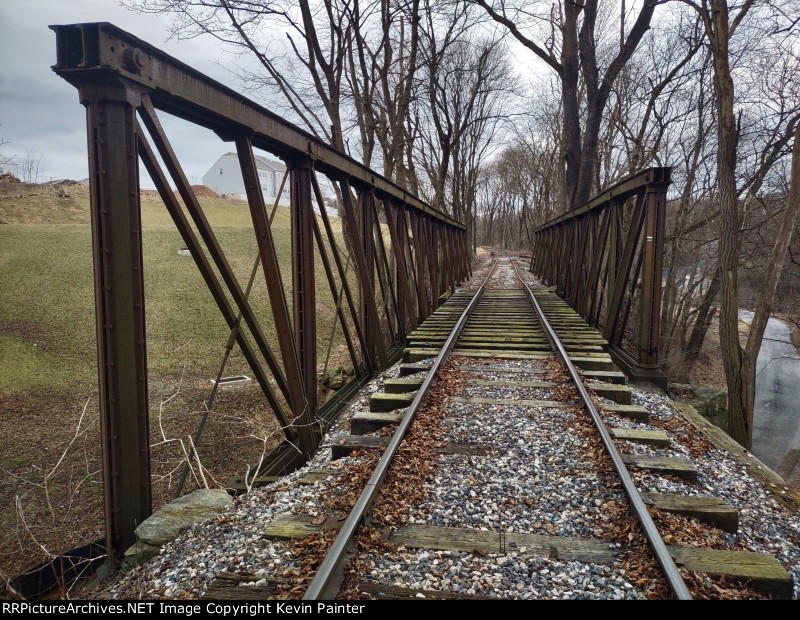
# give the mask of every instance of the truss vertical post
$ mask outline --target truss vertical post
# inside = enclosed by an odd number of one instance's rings
[[[424,251],[424,245],[421,221],[422,217],[413,211],[409,211],[409,215],[411,227],[414,262],[416,269],[416,279],[418,294],[420,301],[420,321],[424,321],[431,313],[430,302],[429,302],[425,271],[426,255]]]
[[[619,201],[612,201],[609,208],[611,221],[610,224],[608,242],[608,255],[607,262],[608,278],[606,288],[606,297],[607,303],[610,303],[616,283],[618,263],[620,257],[621,229],[621,220],[623,204]],[[608,323],[608,316],[606,312],[605,323]]]
[[[666,195],[668,183],[648,183],[645,196],[644,233],[642,252],[643,267],[639,335],[638,360],[639,365],[645,368],[658,368],[658,352],[662,290],[663,253],[666,210]]]
[[[317,382],[316,309],[314,263],[314,212],[312,204],[311,160],[303,159],[291,164],[291,226],[293,305],[293,321],[300,368],[305,396],[305,405],[297,422],[301,430],[300,435],[301,450],[306,458],[311,458],[316,447],[316,436],[313,432],[317,401]]]
[[[611,217],[613,207],[606,209],[600,217],[601,220],[599,229],[596,234],[589,274],[587,278],[587,289],[584,298],[584,304],[578,311],[592,324],[596,323],[593,319],[592,311],[594,307],[594,303],[598,293],[598,289],[603,285],[599,282],[604,255],[606,248],[609,222]]]
[[[235,141],[260,257],[267,287],[289,391],[289,403],[292,411],[293,425],[297,426],[300,449],[306,459],[313,453],[314,442],[310,426],[304,423],[306,412],[305,388],[287,301],[270,224],[267,215],[251,141],[249,136],[240,136]]]
[[[151,498],[146,340],[141,222],[135,113],[140,101],[140,94],[120,80],[114,83],[88,84],[80,88],[81,101],[87,108],[92,233],[97,339],[106,541],[109,561],[120,561],[124,551],[135,542],[134,529],[151,514]]]
[[[373,202],[374,196],[371,192],[363,191],[359,193],[360,204],[360,224],[361,242],[366,264],[366,281],[360,281],[359,293],[360,305],[360,313],[364,327],[370,359],[374,359],[378,347],[382,347],[383,343],[377,340],[380,335],[368,319],[371,305],[374,309],[376,301],[374,297],[375,285],[375,250],[373,242],[374,216]]]
[[[637,198],[632,214],[623,250],[619,261],[612,295],[609,299],[608,309],[606,315],[606,323],[604,329],[604,336],[610,344],[618,346],[622,344],[623,335],[620,329],[620,322],[622,318],[622,305],[629,286],[635,286],[636,282],[631,279],[639,237],[642,229],[644,210],[643,206],[644,200],[644,195],[640,194]]]
[[[434,307],[439,306],[439,299],[442,293],[440,271],[439,267],[440,263],[438,237],[438,228],[433,220],[428,220],[428,233],[429,239],[428,241],[431,260],[431,282],[433,302]]]
[[[391,205],[390,200],[384,200],[384,207],[395,259],[396,278],[398,286],[400,314],[403,318],[407,317],[410,329],[416,328],[418,324],[417,315],[413,310],[413,289],[407,259],[407,254],[401,227],[405,227],[405,218],[402,208]]]
[[[371,277],[363,245],[354,239],[352,249],[360,286],[365,289],[363,297],[374,300],[374,289],[371,284],[374,280],[374,263]],[[372,367],[375,351],[368,346],[370,339],[366,332],[368,326],[372,331],[374,340],[379,338],[382,345],[383,340],[380,322],[375,303],[362,305],[364,323],[363,328],[365,332],[365,348],[367,352],[367,363]],[[344,219],[349,229],[354,231],[358,230],[358,221],[356,217],[349,183],[345,181],[341,183],[343,202],[342,206]],[[388,366],[388,359],[385,348],[381,345],[377,350],[379,363],[384,368]]]
[[[373,211],[374,237],[374,245],[377,251],[378,259],[377,267],[379,282],[385,282],[385,287],[383,287],[384,303],[387,309],[387,322],[392,343],[402,340],[402,317],[399,308],[392,270],[389,263],[378,211],[378,202],[373,194],[371,204]],[[388,312],[388,304],[392,305],[393,313]]]

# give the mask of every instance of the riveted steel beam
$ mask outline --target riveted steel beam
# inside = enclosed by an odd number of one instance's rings
[[[57,61],[52,69],[79,90],[80,100],[87,108],[104,476],[104,496],[109,557],[116,559],[135,541],[134,528],[151,513],[145,315],[139,199],[138,155],[143,161],[218,306],[239,343],[287,438],[264,462],[266,468],[308,460],[318,441],[316,429],[329,423],[344,400],[335,395],[327,404],[318,403],[316,312],[315,242],[360,385],[394,356],[403,331],[429,314],[441,289],[455,286],[470,272],[465,226],[343,153],[263,107],[108,22],[53,26],[57,39]],[[280,354],[275,353],[239,283],[156,115],[157,109],[209,129],[227,141],[235,141]],[[282,278],[253,148],[263,149],[283,160],[291,171],[292,272],[290,288]],[[340,255],[341,235],[329,221],[315,173],[321,173],[342,190],[344,231],[358,238],[348,240],[355,273],[349,275]],[[384,244],[378,204],[382,204],[392,244]],[[311,204],[317,201],[324,234]],[[237,311],[250,334],[240,332]],[[137,110],[145,129],[136,128]],[[358,303],[351,288],[357,286],[361,295]],[[352,190],[359,196],[358,209],[353,204]],[[325,243],[333,256],[333,265],[328,259]],[[182,206],[169,183],[176,187]]]
[[[118,561],[126,549],[136,541],[134,529],[151,514],[151,501],[149,421],[143,265],[136,131],[136,108],[140,101],[139,94],[125,82],[81,85],[80,96],[87,110],[87,117],[95,296],[105,523],[109,558]]]

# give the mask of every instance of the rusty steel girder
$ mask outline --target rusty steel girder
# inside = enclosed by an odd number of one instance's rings
[[[547,285],[551,286],[588,322],[601,330],[614,360],[630,376],[666,387],[666,377],[660,369],[658,352],[662,287],[663,254],[667,188],[671,182],[671,167],[652,167],[626,178],[600,193],[583,205],[549,221],[534,230],[534,245],[530,269]],[[628,327],[633,315],[637,327]]]
[[[286,439],[251,475],[284,473],[302,464],[312,455],[323,432],[356,389],[395,358],[405,335],[434,310],[443,291],[454,289],[469,273],[469,251],[465,226],[384,177],[270,111],[109,23],[52,26],[57,38],[56,73],[78,89],[87,117],[106,534],[108,557],[117,561],[135,540],[134,528],[151,514],[150,445],[144,291],[138,161],[142,161],[231,331],[229,343],[239,346]],[[264,274],[278,348],[276,353],[248,297],[251,283],[243,290],[159,121],[158,110],[214,131],[223,141],[234,142],[246,189],[260,267]],[[331,333],[340,328],[357,377],[325,403],[319,403],[316,294],[318,277],[326,279],[336,308]],[[252,149],[260,148],[284,160],[290,173],[291,281],[284,283]],[[318,175],[323,173],[341,196],[340,215],[349,239],[335,233],[320,190]],[[323,274],[314,268],[318,255]],[[195,437],[199,440],[206,415]]]

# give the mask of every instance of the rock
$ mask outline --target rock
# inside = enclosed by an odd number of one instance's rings
[[[337,390],[343,387],[347,380],[346,376],[342,375],[336,375],[331,377],[329,381],[328,386],[333,390]]]
[[[132,568],[147,561],[160,554],[160,547],[143,542],[140,540],[125,551],[124,556],[123,566],[127,568]]]
[[[727,394],[724,389],[690,384],[669,384],[670,392],[676,395],[676,399],[689,404],[695,408],[699,414],[724,431],[729,433],[729,425],[727,403]]]
[[[335,368],[334,374],[339,375],[350,376],[354,376],[354,372],[352,367],[340,365]]]
[[[195,523],[206,520],[214,516],[233,503],[233,498],[223,489],[200,489],[172,501],[157,511],[138,526],[135,531],[139,541],[158,547],[174,539],[181,530]]]
[[[352,374],[352,369],[345,368],[344,366],[339,366],[331,373],[326,373],[321,380],[321,385],[332,390],[338,390],[345,386]]]

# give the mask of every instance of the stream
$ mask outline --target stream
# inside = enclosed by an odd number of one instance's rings
[[[757,370],[752,453],[780,475],[787,477],[791,470],[800,464],[800,356],[791,341],[790,328],[781,320],[770,318],[768,322],[757,362]],[[742,320],[749,322],[752,318],[752,312],[741,310],[739,315]]]

